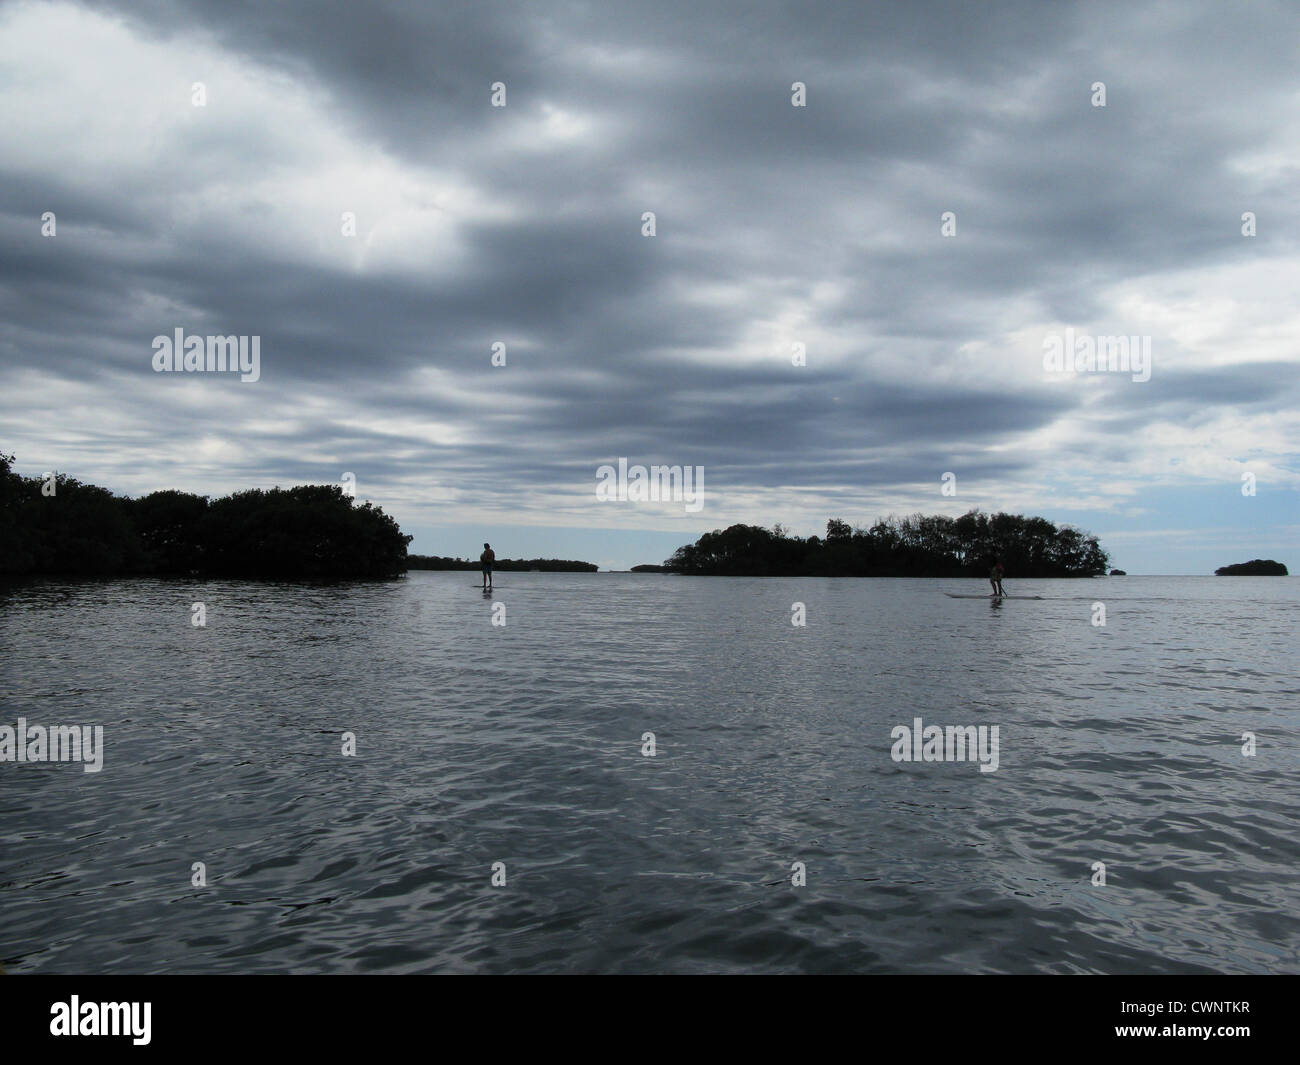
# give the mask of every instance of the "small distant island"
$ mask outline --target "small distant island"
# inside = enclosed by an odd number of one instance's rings
[[[975,509],[957,518],[916,514],[905,518],[888,517],[867,528],[853,527],[839,518],[828,521],[825,538],[792,536],[779,524],[770,529],[740,524],[707,533],[694,543],[679,548],[657,571],[689,575],[906,577],[986,577],[995,559],[1002,560],[1008,578],[1101,576],[1106,574],[1110,558],[1095,536],[1067,525],[1061,527],[1043,518],[1001,513],[989,515]],[[649,568],[638,566],[633,571],[644,572]]]
[[[1284,564],[1273,560],[1254,559],[1250,561],[1221,567],[1215,570],[1215,575],[1224,576],[1289,576],[1288,569]]]
[[[534,570],[544,572],[598,572],[598,565],[584,561],[549,559],[509,559],[497,558],[493,564],[494,570],[521,572]],[[407,568],[413,570],[453,570],[478,571],[481,567],[479,560],[407,554]]]
[[[1125,570],[1119,569],[1111,569],[1109,573],[1110,576],[1126,576],[1127,574]]]

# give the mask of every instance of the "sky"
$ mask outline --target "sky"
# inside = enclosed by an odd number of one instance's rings
[[[888,514],[1016,511],[1088,529],[1128,573],[1198,573],[1259,556],[1300,566],[1300,200],[1300,7],[1292,3],[622,3],[473,3],[132,0],[128,3],[0,3],[0,447],[25,475],[54,470],[134,496],[169,487],[213,495],[246,488],[344,482],[397,518],[418,553],[474,557],[489,540],[500,557],[578,557],[615,570],[660,561],[704,532],[741,522],[821,534],[829,517],[865,526]],[[258,337],[257,374],[157,370],[158,337]],[[697,501],[598,498],[598,469],[620,461],[689,469],[702,489]],[[1094,337],[1131,337],[1147,369],[1051,365],[1045,354],[1064,337],[1082,356]]]

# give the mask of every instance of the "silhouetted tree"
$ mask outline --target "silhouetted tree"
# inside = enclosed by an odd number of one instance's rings
[[[42,491],[46,479],[21,477],[12,470],[12,455],[0,455],[0,572],[12,574],[50,574],[203,573],[256,577],[388,577],[404,572],[409,540],[389,515],[368,503],[356,507],[339,486],[315,486],[242,492],[210,502],[206,497],[175,491],[158,492],[133,500],[59,474],[48,482],[52,491]]]
[[[974,510],[955,519],[938,514],[883,518],[867,529],[853,528],[839,518],[828,521],[825,539],[789,537],[779,525],[771,531],[742,524],[704,534],[696,543],[681,547],[664,564],[667,569],[686,574],[896,576],[985,576],[994,558],[1001,557],[1009,575],[1023,577],[1103,575],[1110,560],[1095,538],[1068,526],[1060,528],[1043,518],[1000,513],[989,516]]]

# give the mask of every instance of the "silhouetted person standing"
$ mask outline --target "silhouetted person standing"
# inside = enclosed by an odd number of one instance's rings
[[[994,564],[990,571],[989,577],[992,587],[994,596],[1006,596],[1002,586],[1002,580],[1004,573],[1004,568],[1000,559],[995,559]]]
[[[482,569],[482,586],[485,591],[491,591],[492,587],[492,572],[495,559],[495,555],[489,544],[485,542],[483,551],[480,557]]]

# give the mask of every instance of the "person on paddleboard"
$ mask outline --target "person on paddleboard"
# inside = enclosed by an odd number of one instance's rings
[[[1000,559],[995,559],[994,564],[990,571],[989,578],[993,589],[992,596],[1004,596],[1005,593],[1002,587],[1002,580],[1004,573],[1004,568]]]
[[[482,585],[484,590],[491,591],[492,585],[492,570],[495,559],[495,555],[489,544],[484,542],[484,551],[481,553],[480,560],[482,568]]]

